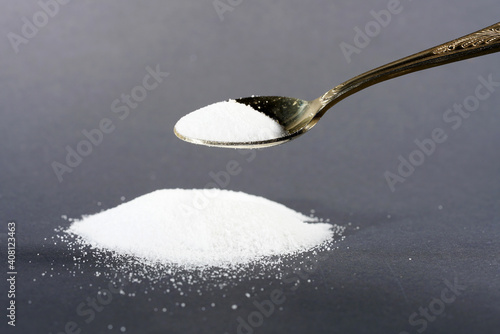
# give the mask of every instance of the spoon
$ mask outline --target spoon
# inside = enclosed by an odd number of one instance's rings
[[[476,32],[387,64],[359,75],[333,88],[315,100],[309,101],[295,98],[276,96],[254,96],[235,99],[236,102],[252,107],[257,112],[261,112],[277,122],[284,129],[284,136],[258,141],[216,141],[187,137],[181,134],[174,128],[175,135],[185,141],[197,144],[220,147],[245,148],[250,149],[268,147],[284,143],[296,138],[310,130],[331,107],[347,97],[363,89],[378,83],[410,73],[454,62],[484,55],[500,51],[500,22]]]

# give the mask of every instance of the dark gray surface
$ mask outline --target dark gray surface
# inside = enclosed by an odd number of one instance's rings
[[[227,161],[239,160],[243,172],[232,178],[226,188],[263,196],[303,212],[315,209],[317,214],[343,226],[350,222],[361,229],[350,231],[340,249],[332,252],[311,276],[312,283],[287,292],[286,302],[254,333],[415,333],[424,326],[409,324],[409,316],[442,295],[446,280],[467,286],[439,316],[426,322],[425,333],[497,333],[500,325],[499,259],[500,239],[500,160],[498,155],[500,87],[454,131],[442,118],[445,111],[474,93],[480,75],[500,81],[498,53],[392,80],[367,89],[335,106],[310,133],[285,145],[258,151],[251,163],[236,151],[195,146],[176,140],[171,128],[183,114],[226,98],[254,95],[280,95],[312,99],[339,83],[366,70],[500,21],[498,1],[401,1],[403,10],[348,63],[339,46],[341,42],[353,44],[354,28],[373,20],[370,11],[386,9],[388,1],[243,1],[219,18],[211,1],[105,1],[74,1],[67,4],[15,54],[6,36],[9,32],[20,34],[24,16],[31,18],[41,8],[34,2],[20,1],[5,3],[1,14],[2,54],[0,61],[0,166],[1,258],[5,261],[7,221],[16,220],[18,245],[17,326],[6,332],[25,333],[58,333],[71,319],[81,323],[82,333],[119,333],[119,326],[126,326],[126,333],[235,333],[238,316],[246,317],[255,310],[251,300],[264,300],[279,284],[278,280],[242,282],[222,292],[182,297],[162,293],[143,295],[140,285],[136,297],[118,296],[88,325],[74,313],[77,305],[109,282],[103,277],[95,277],[88,263],[83,273],[72,276],[62,267],[75,265],[70,252],[60,243],[53,245],[54,228],[70,224],[60,216],[78,217],[116,206],[124,195],[128,200],[160,188],[199,188],[211,181],[209,173],[224,170]],[[414,140],[428,138],[437,127],[445,129],[448,139],[392,193],[382,174],[397,169],[399,155],[406,157],[416,148]],[[55,161],[64,162],[67,144],[74,148],[84,138],[81,131],[96,128],[103,118],[111,119],[116,128],[60,183],[50,165]],[[112,102],[141,83],[147,68],[157,66],[171,74],[123,121],[111,109]],[[243,295],[252,286],[265,288],[249,300]],[[7,288],[3,279],[0,293],[5,311]],[[40,275],[53,266],[58,273],[54,278]],[[180,300],[187,302],[185,309],[174,305]],[[200,310],[214,301],[217,307]],[[168,306],[168,313],[153,311]],[[2,328],[8,327],[2,313]]]

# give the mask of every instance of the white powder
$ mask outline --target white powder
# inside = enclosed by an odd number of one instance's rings
[[[261,141],[283,137],[287,134],[286,130],[275,120],[245,104],[239,103],[234,100],[215,103],[192,112],[180,119],[175,126],[176,132],[187,138],[210,141],[227,142],[246,142]]]
[[[331,239],[333,235],[332,225],[319,222],[282,205],[264,198],[243,193],[216,189],[207,190],[165,189],[147,194],[108,210],[89,216],[84,217],[70,226],[68,233],[78,235],[85,243],[100,249],[114,251],[119,254],[133,256],[149,263],[175,264],[188,268],[217,267],[230,267],[251,262],[266,257],[276,255],[285,255],[309,250]]]

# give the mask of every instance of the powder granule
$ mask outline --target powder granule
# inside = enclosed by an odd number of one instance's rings
[[[244,264],[269,256],[291,254],[308,250],[331,239],[333,234],[330,224],[322,223],[277,203],[264,198],[243,193],[217,189],[204,190],[192,189],[165,189],[155,191],[113,208],[93,215],[84,217],[71,225],[67,232],[78,236],[86,243],[93,247],[139,258],[148,263],[176,264],[188,268],[213,267],[229,267]]]
[[[190,113],[180,119],[175,126],[176,131],[181,135],[188,138],[210,141],[229,142],[247,142],[268,140],[282,137],[287,134],[286,130],[276,121],[251,107],[233,100],[229,100],[212,104]]]

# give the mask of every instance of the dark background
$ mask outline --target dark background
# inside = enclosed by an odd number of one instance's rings
[[[76,264],[65,244],[53,242],[54,228],[70,224],[60,216],[78,217],[113,207],[122,202],[162,188],[201,188],[211,181],[209,173],[222,171],[230,159],[240,161],[243,172],[231,178],[228,188],[266,197],[307,214],[313,208],[317,215],[340,225],[353,224],[339,248],[320,260],[320,267],[295,291],[286,290],[286,303],[253,332],[262,333],[416,333],[498,333],[500,322],[500,190],[500,162],[498,151],[500,116],[500,87],[454,131],[442,118],[447,109],[473,95],[480,76],[500,81],[499,53],[404,76],[367,89],[333,107],[311,132],[285,145],[257,151],[255,159],[248,163],[238,151],[197,146],[177,140],[172,131],[175,121],[188,112],[224,99],[253,95],[282,95],[312,100],[342,81],[385,63],[463,35],[500,21],[498,1],[401,1],[402,10],[348,63],[341,50],[340,42],[353,44],[356,26],[363,28],[373,18],[369,11],[386,9],[389,1],[243,1],[219,17],[211,1],[109,1],[73,1],[65,5],[15,53],[7,34],[21,34],[24,16],[31,20],[41,7],[34,1],[6,1],[1,12],[0,103],[0,172],[1,262],[6,260],[7,221],[17,222],[17,327],[11,328],[2,313],[2,333],[60,333],[68,321],[77,321],[83,333],[120,333],[121,325],[130,333],[236,333],[238,316],[245,318],[255,310],[252,301],[267,299],[274,288],[282,286],[278,279],[237,281],[223,290],[185,296],[150,290],[157,284],[146,280],[134,286],[135,296],[115,295],[112,302],[87,325],[75,313],[76,306],[108,285],[109,279],[95,274],[90,259],[75,273]],[[435,127],[443,128],[449,137],[392,193],[383,172],[397,170],[399,154],[407,158],[416,147],[414,140],[428,138]],[[67,145],[73,148],[84,138],[81,131],[95,129],[103,118],[111,119],[116,128],[59,183],[51,165],[54,161],[65,163]],[[113,101],[142,83],[147,68],[157,66],[170,75],[122,121],[110,110]],[[415,325],[409,324],[409,316],[439,298],[448,281],[465,287],[437,318]],[[0,284],[1,308],[6,314],[8,288],[4,278]],[[257,288],[250,299],[243,296],[252,287]]]

